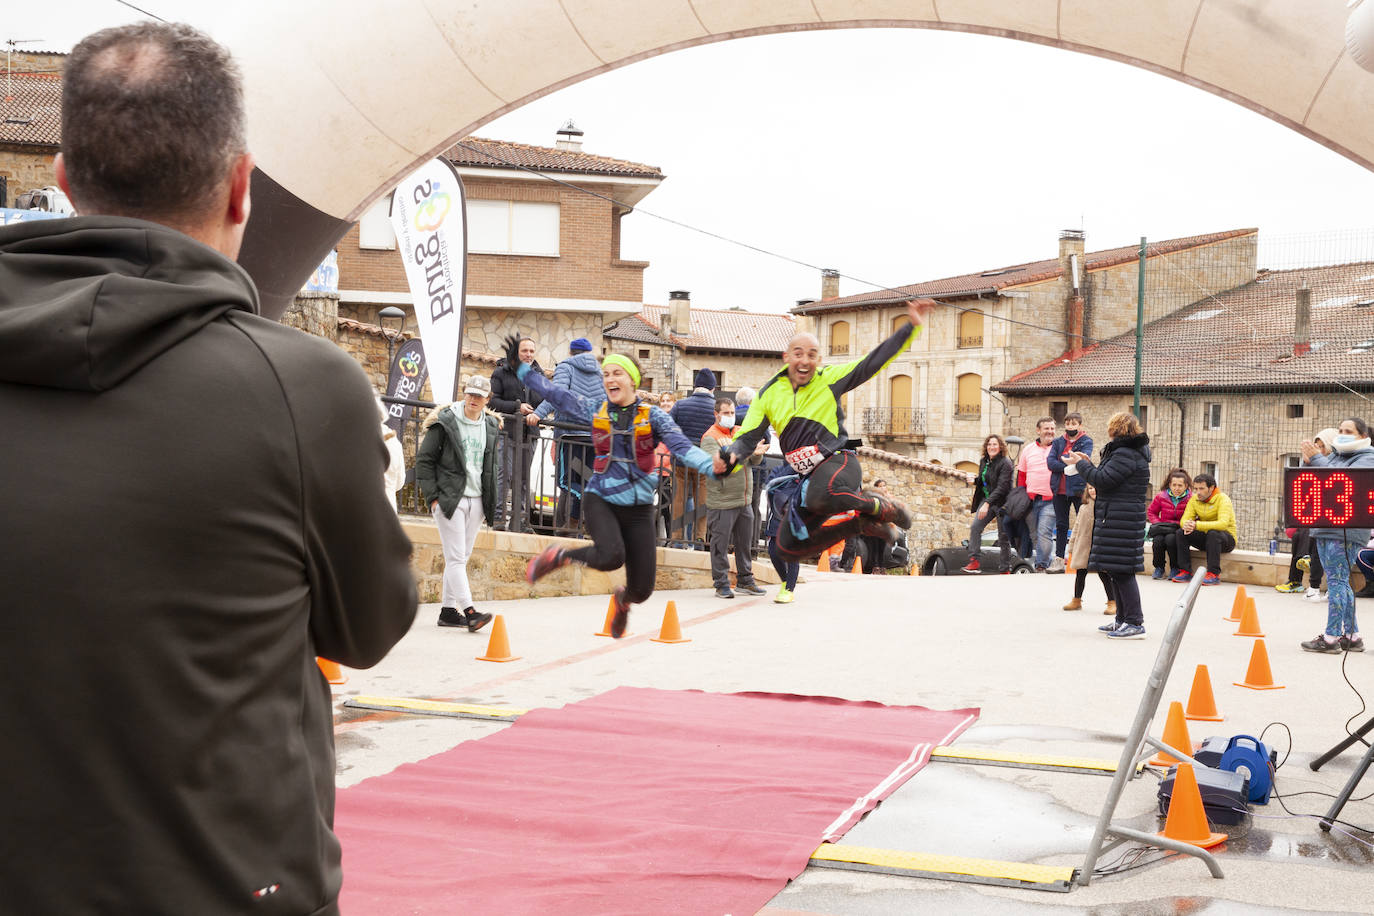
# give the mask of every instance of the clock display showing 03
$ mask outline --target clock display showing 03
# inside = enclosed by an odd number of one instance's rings
[[[1374,528],[1374,467],[1343,468],[1339,467],[1301,467],[1284,469],[1284,493],[1283,510],[1286,525],[1295,527],[1338,528]]]

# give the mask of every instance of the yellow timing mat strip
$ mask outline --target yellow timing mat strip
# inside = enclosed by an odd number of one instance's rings
[[[1003,885],[1058,892],[1071,891],[1075,868],[1068,866],[1049,866],[962,857],[908,852],[835,844],[822,844],[811,857],[810,864],[815,866],[978,883]]]
[[[931,760],[936,761],[1061,771],[1113,776],[1117,769],[1117,762],[1099,759],[1028,754],[998,750],[941,746],[932,751]],[[1140,775],[1144,768],[1143,762],[1137,766],[1135,775]]]
[[[511,721],[530,711],[525,709],[474,705],[409,698],[358,696],[346,700],[343,705],[347,707],[430,715]]]

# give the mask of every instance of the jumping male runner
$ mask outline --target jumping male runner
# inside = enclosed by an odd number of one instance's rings
[[[778,433],[783,454],[797,476],[798,493],[780,527],[778,545],[781,554],[798,559],[817,556],[828,547],[856,533],[894,539],[890,524],[909,529],[912,516],[901,503],[861,489],[863,474],[855,453],[845,447],[848,439],[838,399],[875,375],[911,343],[935,302],[929,298],[907,301],[909,324],[902,326],[864,358],[839,366],[821,366],[820,344],[815,336],[805,332],[792,337],[783,358],[787,366],[761,388],[735,440],[714,458],[714,471],[720,475],[751,454],[771,424]]]

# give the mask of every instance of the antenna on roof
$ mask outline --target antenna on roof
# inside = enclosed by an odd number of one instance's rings
[[[8,103],[13,101],[12,90],[12,72],[11,59],[16,45],[28,43],[38,43],[44,41],[43,39],[30,39],[24,40],[6,39],[6,67],[7,73],[5,101]]]
[[[574,122],[570,117],[556,133],[557,139],[556,148],[560,150],[581,151],[581,139],[584,132],[577,128]]]

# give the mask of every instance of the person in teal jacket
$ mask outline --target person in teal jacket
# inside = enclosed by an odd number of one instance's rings
[[[556,386],[521,362],[517,369],[520,381],[572,422],[586,423],[592,428],[593,474],[586,482],[582,506],[584,522],[593,543],[573,550],[552,545],[530,561],[525,575],[530,583],[573,561],[604,572],[625,567],[626,584],[612,592],[615,607],[610,634],[617,639],[625,633],[630,605],[644,602],[653,592],[656,573],[656,543],[654,525],[654,497],[659,476],[656,449],[661,441],[682,463],[704,475],[711,472],[712,458],[690,441],[664,410],[635,396],[641,379],[641,368],[632,357],[613,353],[602,360],[604,390],[600,396],[583,396]],[[518,339],[513,336],[506,339],[507,354],[518,353]]]
[[[719,475],[749,457],[771,426],[778,432],[782,454],[797,476],[797,495],[779,531],[778,549],[785,557],[798,560],[816,556],[834,544],[856,534],[881,537],[893,543],[896,536],[890,524],[906,529],[911,525],[911,514],[899,501],[861,490],[862,470],[854,452],[847,447],[848,439],[839,398],[876,374],[912,343],[928,313],[937,304],[928,298],[907,301],[909,323],[903,325],[864,358],[838,366],[822,366],[819,340],[808,332],[794,336],[783,356],[785,367],[761,388],[733,444],[718,455],[713,466]]]

